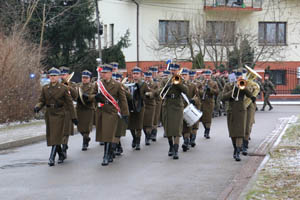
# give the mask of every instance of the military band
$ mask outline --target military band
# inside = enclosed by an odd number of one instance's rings
[[[142,129],[145,135],[145,145],[150,145],[152,141],[157,141],[158,126],[162,124],[165,137],[168,141],[168,155],[176,160],[180,158],[178,154],[180,143],[180,138],[183,138],[182,147],[183,153],[196,146],[196,136],[199,129],[199,123],[203,123],[205,139],[209,139],[214,107],[217,106],[217,112],[222,114],[226,106],[227,123],[234,150],[233,158],[237,161],[241,160],[240,153],[246,156],[252,128],[255,121],[256,97],[261,89],[259,85],[255,82],[257,78],[262,78],[258,74],[248,67],[236,71],[228,76],[227,72],[222,73],[217,72],[213,75],[211,69],[205,69],[200,76],[193,70],[181,67],[178,63],[171,63],[162,75],[158,75],[158,67],[154,66],[149,67],[149,71],[144,72],[138,67],[134,67],[131,72],[132,77],[123,77],[122,73],[118,72],[118,63],[103,64],[98,68],[98,81],[92,82],[92,72],[85,70],[81,72],[81,83],[76,84],[70,81],[72,75],[68,67],[54,68],[49,69],[50,84],[44,86],[38,103],[34,108],[34,112],[38,112],[46,106],[45,122],[46,120],[47,145],[52,147],[49,160],[49,166],[55,165],[55,154],[59,155],[58,163],[62,163],[67,157],[69,135],[75,134],[73,124],[77,125],[77,130],[82,136],[82,151],[86,151],[91,140],[90,135],[95,121],[96,133],[96,142],[104,142],[104,153],[101,165],[105,166],[112,162],[116,155],[122,155],[123,149],[120,138],[126,136],[126,130],[130,130],[132,137],[132,149],[141,150]],[[184,115],[189,104],[193,106],[203,116],[190,124]],[[77,102],[75,110],[72,101]],[[272,88],[272,84],[266,83],[268,87]]]

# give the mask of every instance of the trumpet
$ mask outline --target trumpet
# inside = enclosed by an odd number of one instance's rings
[[[176,85],[181,83],[182,81],[182,77],[178,74],[177,74],[173,76],[171,80],[172,82],[172,84]]]
[[[240,91],[240,90],[244,90],[245,89],[247,85],[247,81],[244,79],[239,79],[234,85],[234,87],[232,91],[232,96],[231,94],[232,98],[236,101],[239,101],[239,97],[238,99]],[[235,88],[238,88],[238,91],[236,97],[234,97],[234,94]]]

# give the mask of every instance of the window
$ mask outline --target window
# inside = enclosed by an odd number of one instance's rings
[[[271,70],[271,81],[276,85],[286,85],[286,70]]]
[[[229,22],[221,21],[207,21],[206,24],[206,37],[205,39],[207,44],[210,45],[221,44],[219,45],[226,44],[233,44],[235,39],[235,22],[233,22],[227,21]]]
[[[181,45],[187,44],[188,40],[189,30],[189,21],[183,21],[171,20],[173,21],[167,20],[160,20],[159,23],[159,44],[163,45],[168,44],[183,44]]]
[[[110,24],[110,45],[113,46],[114,44],[114,24]]]
[[[259,44],[262,45],[285,45],[286,43],[286,22],[259,22]]]

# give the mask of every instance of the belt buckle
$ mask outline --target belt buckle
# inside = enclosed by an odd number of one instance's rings
[[[171,98],[174,99],[175,99],[175,94],[171,94]]]

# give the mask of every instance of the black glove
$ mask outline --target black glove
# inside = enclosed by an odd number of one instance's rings
[[[195,105],[195,100],[191,99],[189,101],[190,103]]]
[[[72,119],[72,123],[77,126],[78,124],[78,120],[76,119]]]
[[[256,100],[256,97],[252,96],[251,99],[254,104]]]
[[[88,101],[89,99],[89,95],[85,93],[84,94],[83,92],[82,97],[84,101]]]
[[[34,107],[34,113],[38,113],[40,110],[40,108],[38,107]]]
[[[97,93],[95,97],[96,102],[101,102],[102,96],[102,94],[101,93]]]
[[[124,120],[127,125],[129,121],[129,117],[127,116],[122,116],[123,121]]]

